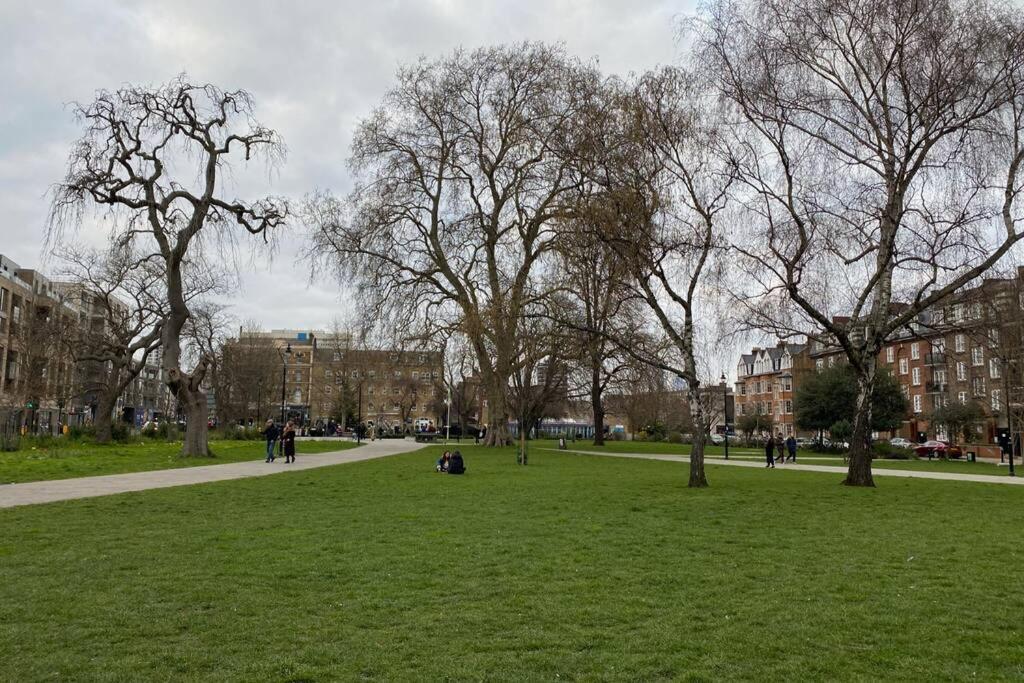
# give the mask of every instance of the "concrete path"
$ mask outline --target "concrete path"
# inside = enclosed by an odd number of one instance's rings
[[[298,453],[296,463],[286,464],[280,456],[273,464],[261,460],[120,474],[46,481],[0,485],[0,508],[4,508],[145,490],[278,474],[284,472],[310,469],[389,456],[413,451],[423,448],[425,444],[396,439],[384,439],[362,444],[355,448],[334,452],[304,455]]]
[[[873,468],[872,472],[873,476],[917,478],[953,481],[980,482],[993,484],[1024,485],[1024,477],[966,474],[918,470],[905,470],[885,468]],[[644,459],[678,462],[689,462],[689,457],[680,455],[658,454],[599,452],[583,450],[568,450],[563,452],[590,455]],[[843,466],[809,465],[789,463],[775,467],[780,472],[788,470],[845,474],[848,469]],[[733,460],[725,460],[719,457],[709,457],[705,459],[706,464],[754,468],[765,468],[763,461]],[[557,451],[558,449],[546,448],[542,450]]]

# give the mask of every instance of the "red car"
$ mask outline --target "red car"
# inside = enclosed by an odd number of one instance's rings
[[[939,457],[958,458],[962,457],[963,453],[961,449],[946,442],[934,440],[930,440],[918,445],[914,449],[915,453],[920,457],[926,457],[930,458]]]

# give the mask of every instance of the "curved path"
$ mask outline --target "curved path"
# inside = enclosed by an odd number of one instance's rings
[[[141,472],[46,481],[0,485],[0,508],[92,497],[152,489],[270,475],[290,471],[304,470],[389,456],[417,450],[427,445],[404,440],[385,439],[364,443],[358,447],[336,452],[303,455],[299,454],[295,463],[287,464],[280,457],[273,463],[257,460],[215,465],[189,467]]]
[[[915,478],[1014,485],[1024,485],[1024,477],[966,474],[920,470],[906,470],[886,468],[873,468],[872,472],[873,476]],[[567,450],[561,452],[589,455],[657,460],[679,462],[689,462],[689,458],[681,455],[601,452],[582,450]],[[847,468],[842,466],[808,465],[790,463],[776,467],[778,471],[788,470],[842,474],[847,473]],[[709,465],[721,465],[764,469],[765,465],[762,461],[739,460],[726,460],[716,457],[705,457],[705,463]],[[552,451],[558,449],[545,448]]]

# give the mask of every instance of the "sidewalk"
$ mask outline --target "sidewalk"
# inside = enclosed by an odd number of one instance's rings
[[[963,474],[917,470],[905,470],[885,468],[873,468],[872,472],[873,476],[915,478],[1014,485],[1024,485],[1024,477]],[[583,450],[572,450],[558,451],[558,449],[545,448],[544,450],[588,455],[656,460],[678,462],[689,462],[689,458],[683,455],[599,452]],[[808,465],[790,463],[776,467],[778,471],[793,470],[797,471],[845,474],[848,469],[844,466]],[[725,460],[719,457],[705,457],[705,464],[765,469],[764,461]]]
[[[299,454],[295,463],[287,464],[280,457],[273,463],[267,463],[262,460],[131,473],[46,481],[0,485],[0,508],[11,507],[116,494],[120,493],[278,474],[283,472],[310,469],[389,456],[418,450],[425,445],[403,440],[389,439],[367,442],[356,448],[335,452],[305,455]]]

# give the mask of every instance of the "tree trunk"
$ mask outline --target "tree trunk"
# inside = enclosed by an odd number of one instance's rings
[[[604,437],[604,418],[605,414],[603,404],[600,367],[592,370],[591,387],[591,399],[593,415],[594,433],[594,446],[602,446],[605,444]]]
[[[703,406],[699,392],[699,388],[691,384],[689,391],[689,399],[691,416],[694,427],[694,436],[690,458],[690,466],[688,487],[693,488],[703,488],[709,486],[705,471],[704,460],[704,448],[706,440],[707,426]]]
[[[94,425],[95,431],[95,441],[98,443],[110,443],[112,439],[113,412],[116,405],[117,395],[108,395],[108,391],[103,391],[97,399],[97,405]]]
[[[209,449],[208,440],[208,410],[205,392],[193,390],[183,386],[179,391],[178,398],[186,416],[186,427],[181,455],[185,457],[208,457],[212,455]]]
[[[858,372],[858,387],[853,428],[851,438],[847,478],[842,482],[849,486],[859,486],[874,487],[871,464],[872,454],[870,446],[872,394],[875,375],[875,356],[870,354],[864,364],[866,370]]]
[[[501,447],[511,445],[512,441],[508,429],[508,415],[509,417],[507,390],[496,380],[488,389],[488,418],[486,438],[484,445]],[[524,425],[520,425],[520,431],[524,430]]]

